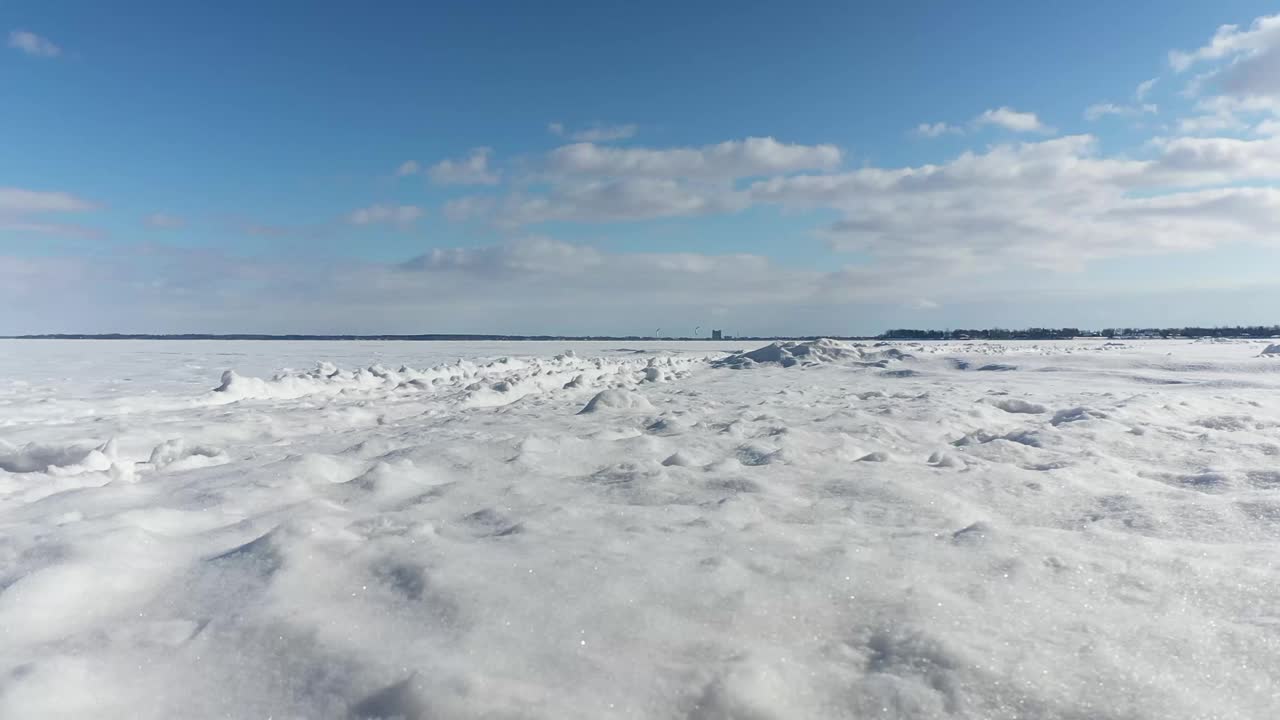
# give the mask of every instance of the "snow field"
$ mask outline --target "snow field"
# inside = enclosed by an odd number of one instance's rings
[[[1280,705],[1280,367],[1263,355],[1266,343],[1105,342],[854,344],[822,341],[734,352],[734,344],[553,347],[520,343],[459,348],[463,361],[415,357],[449,348],[365,343],[103,343],[95,366],[77,344],[0,344],[0,717],[971,718],[1266,718]],[[273,374],[260,368],[304,364],[285,353],[330,358],[308,371]]]

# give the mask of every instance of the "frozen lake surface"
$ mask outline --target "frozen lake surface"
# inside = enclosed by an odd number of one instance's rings
[[[1271,718],[1280,706],[1280,357],[1264,357],[1265,342],[816,343],[727,358],[754,345],[731,341],[711,343],[0,341],[0,717],[9,718],[871,718]]]

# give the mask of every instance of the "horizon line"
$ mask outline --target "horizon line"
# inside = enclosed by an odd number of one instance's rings
[[[678,341],[682,342],[744,340],[759,341],[832,339],[837,340],[982,340],[1103,338],[1236,337],[1280,337],[1280,325],[1188,326],[1177,327],[1135,326],[1106,328],[1101,330],[1065,327],[917,329],[913,328],[892,328],[875,335],[844,335],[832,334],[687,336],[567,334],[436,333],[200,333],[32,333],[0,336],[4,340],[74,339],[79,340],[250,340],[273,341],[621,341]],[[1185,331],[1197,331],[1190,336]]]

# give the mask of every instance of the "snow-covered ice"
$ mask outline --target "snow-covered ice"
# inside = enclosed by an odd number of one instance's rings
[[[763,348],[741,343],[407,343],[0,341],[0,718],[745,718],[1272,718],[1280,707],[1280,369],[1264,342],[795,343]]]

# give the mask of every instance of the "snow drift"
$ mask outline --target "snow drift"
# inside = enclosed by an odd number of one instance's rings
[[[889,361],[906,359],[911,357],[894,347],[881,350],[868,350],[863,346],[825,338],[818,340],[799,342],[775,342],[752,351],[739,353],[714,361],[713,365],[720,368],[745,369],[760,365],[777,365],[782,367],[805,366],[835,363],[854,363],[884,367]]]

